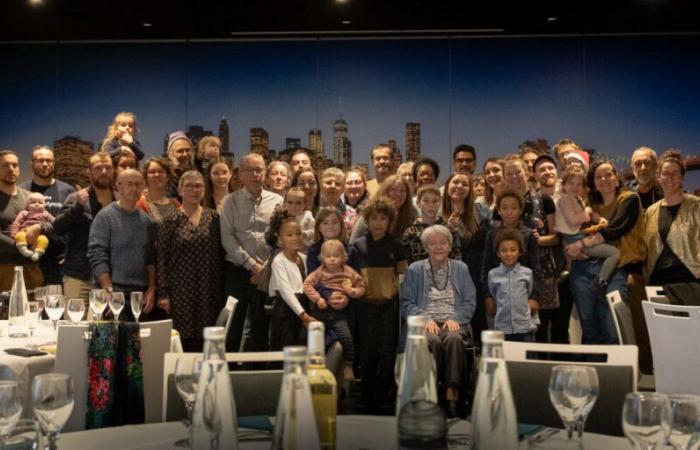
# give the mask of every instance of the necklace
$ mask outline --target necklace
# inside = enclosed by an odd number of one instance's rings
[[[428,262],[430,270],[430,276],[432,285],[439,291],[444,291],[446,288],[449,281],[450,270],[449,261],[447,263],[447,272],[445,278],[445,280],[441,288],[437,283],[436,278],[432,263],[431,263],[429,259]]]

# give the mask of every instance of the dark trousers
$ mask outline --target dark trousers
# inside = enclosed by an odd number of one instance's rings
[[[243,351],[268,351],[269,347],[268,331],[269,327],[269,318],[266,314],[264,306],[268,296],[263,292],[258,290],[256,286],[250,283],[251,272],[226,260],[224,274],[226,295],[234,296],[238,302],[232,321],[231,328],[227,342],[227,351],[240,352],[242,338],[245,338],[243,344]]]
[[[332,330],[341,344],[343,349],[343,358],[345,362],[354,362],[355,358],[355,352],[353,336],[347,318],[347,308],[342,310],[334,310],[329,306],[325,309],[313,308],[311,315],[318,320],[324,323],[327,330]]]
[[[505,334],[505,340],[513,342],[535,342],[535,332],[530,332],[528,333],[521,333]]]
[[[271,328],[271,351],[278,351],[287,346],[306,345],[306,331],[302,321],[282,299],[277,297],[272,311]],[[300,296],[299,300],[306,311],[308,301],[304,297]]]
[[[435,360],[438,374],[438,379],[445,382],[447,387],[460,388],[464,372],[464,341],[466,338],[466,334],[463,330],[455,331],[447,331],[441,327],[437,334],[430,333],[426,333],[429,348]]]
[[[539,309],[539,315],[541,324],[538,329],[536,335],[537,342],[546,343],[550,342],[553,343],[569,344],[569,325],[573,301],[569,284],[568,274],[565,279],[560,282],[558,288],[558,293],[560,306],[552,309]]]
[[[395,300],[380,304],[371,303],[360,300],[356,304],[356,309],[362,349],[361,357],[362,397],[363,402],[371,404],[378,400],[383,403],[391,402],[394,386],[394,366],[396,354],[398,327],[398,301]]]

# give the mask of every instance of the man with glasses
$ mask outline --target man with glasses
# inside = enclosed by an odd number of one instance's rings
[[[31,166],[33,173],[32,179],[20,184],[21,188],[44,195],[46,202],[46,210],[54,216],[58,214],[65,199],[76,190],[68,184],[54,178],[55,162],[53,151],[47,146],[35,146],[32,155]],[[50,236],[46,254],[41,258],[39,263],[44,277],[45,284],[61,284],[63,275],[60,261],[64,259],[65,245],[64,241]]]
[[[137,208],[136,204],[140,198],[145,185],[144,179],[141,173],[133,169],[127,169],[118,176],[117,185],[119,200],[108,205],[99,212],[94,219],[90,230],[87,255],[94,277],[101,288],[111,292],[123,292],[127,302],[131,292],[140,291],[144,296],[144,305],[143,312],[146,317],[154,307],[156,276],[155,269],[154,226],[146,214]],[[134,320],[131,308],[124,308],[120,317],[126,320]]]
[[[627,187],[638,194],[642,204],[642,210],[645,211],[650,206],[664,197],[663,192],[657,181],[656,175],[657,169],[657,156],[655,151],[648,147],[639,147],[633,152],[631,160],[631,167],[634,175],[634,179],[627,183]]]
[[[466,144],[461,144],[456,147],[453,152],[453,172],[471,175],[473,174],[476,166],[476,152],[473,146]]]
[[[263,189],[263,183],[265,172],[265,161],[259,154],[249,153],[242,158],[239,165],[239,177],[244,187],[224,197],[222,205],[221,224],[221,240],[226,253],[225,269],[225,294],[236,297],[239,301],[232,322],[231,331],[227,340],[228,351],[239,352],[243,335],[243,351],[266,351],[269,347],[268,335],[269,321],[265,313],[264,305],[268,295],[256,288],[262,277],[265,262],[269,257],[269,248],[265,240],[265,235],[268,230],[271,216],[275,209],[283,200],[281,196]]]

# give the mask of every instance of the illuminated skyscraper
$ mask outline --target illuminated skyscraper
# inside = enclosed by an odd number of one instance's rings
[[[405,136],[406,158],[407,161],[415,161],[421,157],[420,132],[420,123],[412,123],[408,122],[410,123],[406,123],[405,132]]]
[[[88,173],[89,159],[94,151],[94,143],[83,140],[76,136],[68,136],[54,141],[53,147],[55,162],[55,168],[54,177],[71,185],[76,185],[85,186],[89,185]]]
[[[334,133],[333,140],[334,159],[336,166],[346,171],[352,163],[351,148],[351,142],[348,137],[348,127],[346,121],[340,117],[334,122],[333,127]]]
[[[313,129],[309,131],[308,138],[309,142],[308,144],[310,152],[318,159],[322,159],[325,157],[324,150],[324,146],[321,131],[320,129]]]
[[[250,129],[250,152],[260,154],[267,162],[269,159],[269,136],[267,131],[262,128],[257,127]]]
[[[221,154],[226,154],[230,151],[229,146],[229,128],[227,122],[226,117],[222,117],[220,123],[219,122],[218,136],[221,142]]]
[[[301,147],[301,140],[298,138],[286,138],[285,143],[285,150],[295,149]]]

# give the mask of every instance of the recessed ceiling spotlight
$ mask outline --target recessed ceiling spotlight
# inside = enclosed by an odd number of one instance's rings
[[[152,23],[146,22],[147,23],[143,23],[142,26],[146,28],[148,28],[152,27]]]
[[[351,24],[351,21],[350,20],[344,20],[341,22],[343,25],[347,25]]]
[[[552,22],[554,22],[558,20],[558,18],[556,17],[549,17],[548,16],[547,21],[551,23]]]
[[[338,4],[344,4],[348,3],[349,0],[335,0],[335,3]]]
[[[34,6],[37,6],[43,4],[43,0],[29,0],[29,3]]]

